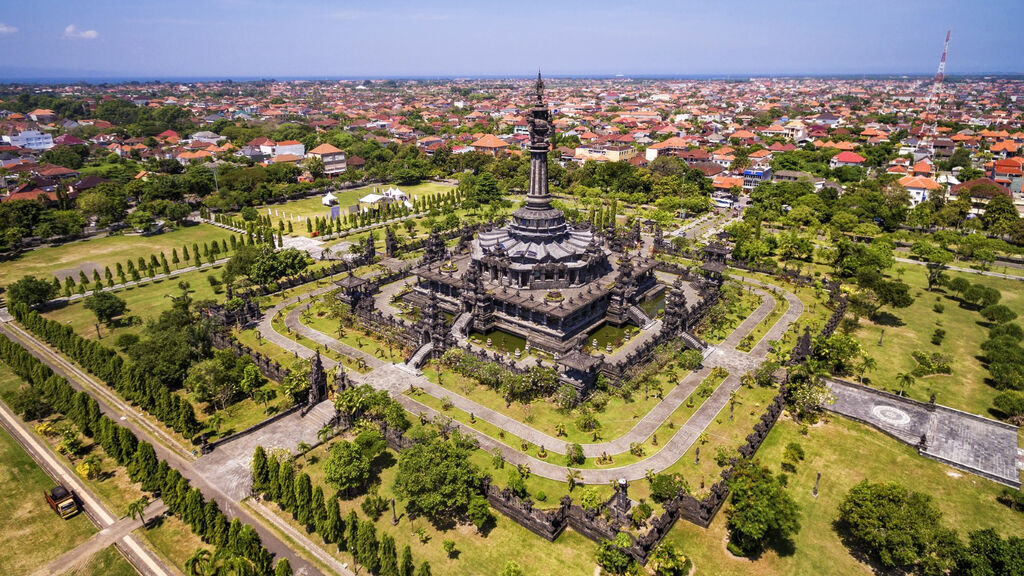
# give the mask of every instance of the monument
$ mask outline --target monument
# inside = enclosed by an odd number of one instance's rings
[[[524,338],[531,346],[550,353],[564,355],[585,342],[587,335],[608,322],[618,327],[630,322],[643,329],[652,321],[636,304],[651,296],[658,287],[653,273],[656,263],[651,259],[611,249],[589,226],[574,227],[560,210],[553,206],[548,184],[548,154],[554,129],[544,97],[544,82],[538,73],[532,105],[528,113],[530,168],[529,188],[524,204],[513,213],[510,224],[502,227],[488,226],[469,244],[469,253],[452,256],[437,242],[430,243],[428,255],[415,271],[419,281],[408,299],[423,309],[434,297],[438,307],[457,317],[470,315],[462,325],[482,333],[499,330]]]

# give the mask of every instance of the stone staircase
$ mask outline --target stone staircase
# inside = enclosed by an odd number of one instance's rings
[[[468,312],[462,312],[456,319],[452,327],[452,333],[458,341],[468,338],[469,332],[469,328],[472,322],[472,314]]]
[[[429,342],[420,347],[408,361],[403,365],[407,368],[418,371],[419,367],[433,350],[433,343]]]
[[[631,305],[627,312],[628,317],[639,325],[641,329],[648,329],[655,321],[642,309],[636,305]]]
[[[332,423],[336,417],[336,410],[332,402],[327,401],[323,401],[312,408],[302,419],[318,423],[320,427]]]
[[[708,349],[708,345],[694,335],[687,331],[682,331],[681,337],[687,345],[696,350],[703,352]]]

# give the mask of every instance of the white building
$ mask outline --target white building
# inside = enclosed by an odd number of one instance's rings
[[[54,146],[52,136],[48,133],[43,133],[36,130],[26,130],[14,135],[3,135],[3,141],[13,146],[35,150],[48,150]]]

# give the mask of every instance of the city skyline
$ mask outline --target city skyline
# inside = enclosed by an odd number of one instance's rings
[[[691,76],[934,75],[946,29],[953,29],[947,75],[1024,73],[1024,64],[1016,56],[1024,46],[1024,38],[1013,29],[1024,12],[1022,3],[995,2],[973,5],[951,2],[864,3],[853,6],[836,2],[789,2],[769,8],[744,0],[722,5],[618,2],[568,2],[547,8],[531,1],[519,6],[479,6],[456,0],[447,0],[423,6],[400,0],[383,1],[372,7],[304,2],[286,6],[260,0],[223,0],[170,4],[117,2],[89,5],[54,0],[42,6],[61,18],[38,18],[40,6],[10,5],[0,17],[0,49],[10,56],[0,68],[0,81],[33,79],[294,78],[526,76],[541,68],[547,76]],[[532,17],[532,5],[547,16]]]

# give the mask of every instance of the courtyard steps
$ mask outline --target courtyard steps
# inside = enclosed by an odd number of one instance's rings
[[[682,331],[681,337],[687,345],[696,350],[703,352],[708,349],[708,345],[692,334],[687,331]]]
[[[628,317],[638,324],[641,329],[648,329],[655,321],[642,309],[636,305],[631,305],[627,312]]]
[[[453,324],[452,331],[457,340],[463,340],[469,337],[469,328],[472,322],[472,314],[468,312],[463,312],[458,317]]]
[[[428,342],[420,347],[415,353],[410,360],[405,363],[407,367],[418,370],[419,367],[430,353],[433,351],[433,342]]]

